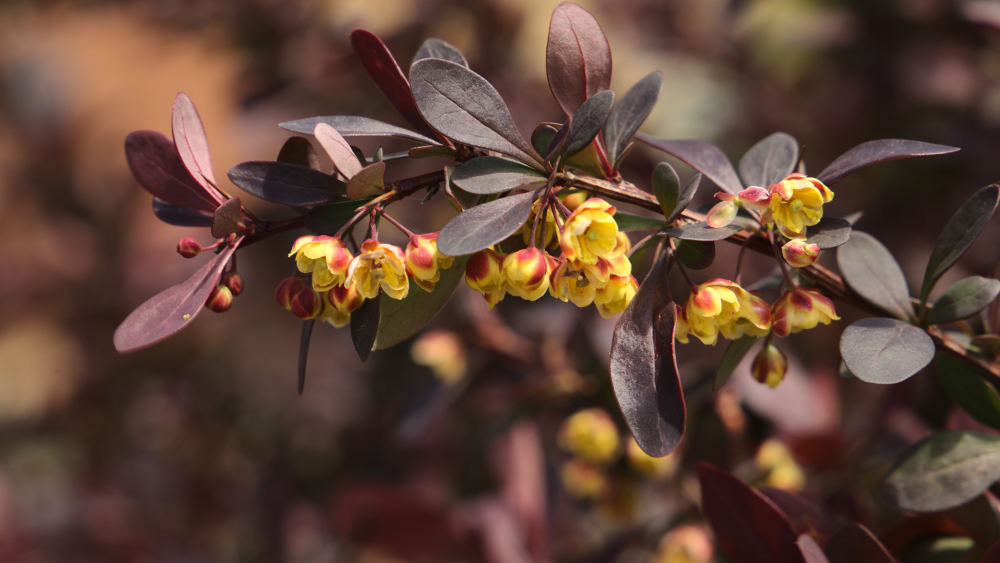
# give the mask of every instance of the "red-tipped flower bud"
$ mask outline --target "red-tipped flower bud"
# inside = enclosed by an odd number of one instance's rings
[[[303,320],[315,319],[323,311],[323,302],[321,296],[308,285],[291,296],[290,307],[291,312]]]
[[[203,249],[203,248],[199,241],[192,237],[184,237],[178,242],[177,251],[182,257],[189,258],[197,256]]]
[[[228,271],[223,274],[221,283],[230,289],[234,296],[237,296],[241,294],[244,288],[244,280],[241,275],[234,271]]]
[[[214,312],[221,313],[230,309],[232,305],[234,297],[232,291],[224,285],[217,285],[206,300],[205,307]]]
[[[287,310],[291,311],[291,302],[294,295],[306,286],[305,280],[301,277],[293,276],[284,279],[278,284],[275,290],[275,298],[278,304]]]

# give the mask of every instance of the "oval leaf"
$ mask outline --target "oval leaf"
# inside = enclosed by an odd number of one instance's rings
[[[320,167],[318,154],[312,144],[305,137],[297,136],[293,136],[286,140],[282,146],[276,159],[277,161],[319,170]]]
[[[573,3],[562,2],[556,6],[551,16],[546,49],[546,72],[551,92],[566,115],[573,115],[585,100],[600,91],[609,89],[612,66],[610,47],[601,27],[595,18],[583,8]]]
[[[964,363],[949,355],[940,354],[936,361],[938,379],[954,402],[979,422],[1000,430],[1000,395],[994,387],[986,381],[974,370]]]
[[[461,65],[441,59],[425,59],[415,62],[411,71],[412,86],[417,105],[428,122],[446,136],[459,142],[499,152],[527,161],[539,159],[517,129],[509,110],[497,91],[486,79]]]
[[[154,197],[152,202],[153,206],[153,211],[157,218],[166,223],[177,226],[195,226],[199,227],[210,226],[213,221],[213,216],[202,210],[168,204],[158,198]]]
[[[826,543],[825,552],[831,563],[892,563],[896,561],[882,544],[866,527],[857,523],[849,523],[839,530]]]
[[[220,204],[226,199],[218,190],[211,161],[206,134],[200,117],[193,103],[185,93],[178,93],[174,101],[172,112],[172,126],[173,138],[178,155],[191,176],[215,202]]]
[[[393,346],[413,336],[426,326],[449,300],[465,274],[465,267],[468,257],[457,257],[450,268],[441,272],[441,277],[435,285],[433,292],[428,292],[412,287],[407,296],[401,300],[392,299],[385,295],[381,295],[379,327],[374,344],[374,350],[382,350]]]
[[[937,240],[930,256],[921,288],[921,302],[925,301],[937,280],[964,254],[978,236],[996,210],[1000,197],[1000,186],[994,184],[978,190],[948,221]]]
[[[807,238],[806,242],[817,245],[821,249],[828,249],[837,247],[843,245],[850,239],[852,228],[851,223],[844,219],[833,217],[823,217],[817,224],[807,228]]]
[[[912,157],[941,155],[956,152],[960,148],[911,140],[899,139],[883,139],[869,141],[854,147],[838,157],[820,173],[816,177],[828,185],[846,175],[861,168],[880,162]]]
[[[861,231],[853,231],[848,242],[839,247],[837,253],[838,266],[845,280],[854,291],[871,303],[900,318],[913,318],[913,310],[904,274],[892,254],[874,237]]]
[[[655,197],[666,220],[669,221],[675,216],[680,205],[681,194],[680,189],[680,180],[674,168],[668,162],[660,162],[655,167],[651,176],[651,190]]]
[[[134,310],[115,330],[113,340],[116,350],[121,353],[132,352],[155,344],[180,331],[192,321],[204,308],[205,301],[218,283],[223,269],[243,239],[240,237],[234,245],[226,248],[190,276],[187,280],[170,287],[149,299]]]
[[[475,194],[486,195],[502,193],[523,185],[533,183],[542,183],[546,182],[546,177],[538,171],[520,162],[504,158],[492,156],[481,156],[469,160],[455,168],[451,176],[452,182],[464,191]]]
[[[701,488],[702,510],[713,529],[723,551],[734,561],[757,563],[800,563],[805,562],[796,544],[797,536],[786,517],[779,508],[762,494],[746,485],[734,476],[705,462],[700,462],[696,468]]]
[[[799,158],[799,145],[795,138],[783,132],[775,132],[754,145],[744,154],[739,163],[739,174],[744,184],[748,186],[766,187],[779,182],[794,170]]]
[[[574,155],[590,144],[605,124],[611,111],[614,98],[614,91],[604,90],[588,98],[573,115],[569,125],[569,131],[561,150],[562,154],[568,157]]]
[[[528,218],[535,195],[532,191],[506,197],[476,206],[457,215],[440,231],[437,241],[439,251],[449,256],[461,256],[482,250],[507,238],[523,226]]]
[[[237,233],[244,229],[243,221],[242,206],[239,198],[233,198],[228,200],[215,210],[211,226],[211,235],[217,239],[222,238],[232,233]]]
[[[381,162],[375,162],[363,168],[357,173],[351,177],[347,184],[346,193],[348,199],[355,200],[382,194],[385,190],[384,177],[386,163]]]
[[[126,137],[125,150],[128,165],[133,175],[143,188],[167,204],[212,212],[221,202],[205,191],[204,187],[195,181],[179,157],[174,143],[164,135],[156,131],[143,130],[131,133]]]
[[[915,374],[933,359],[935,352],[933,340],[922,329],[897,319],[885,318],[867,318],[858,321],[847,327],[843,333],[840,342],[840,350],[843,360],[850,371],[861,380],[871,383],[882,384],[893,384],[904,380]]]
[[[434,38],[429,38],[423,42],[417,51],[411,63],[411,64],[422,59],[431,58],[444,59],[469,68],[469,64],[464,55],[456,48],[452,45],[440,39]]]
[[[700,140],[682,139],[672,140],[649,137],[639,133],[635,138],[657,149],[672,155],[684,162],[707,177],[723,190],[735,195],[743,189],[741,182],[729,160],[719,148],[711,144]]]
[[[959,431],[945,431],[930,436],[918,442],[905,451],[886,479],[886,487],[889,494],[898,505],[904,509],[919,512],[934,512],[950,509],[972,500],[1000,478],[1000,435],[981,432]]]
[[[626,92],[622,98],[613,108],[604,126],[603,135],[609,162],[616,165],[627,145],[651,112],[660,94],[662,87],[662,76],[659,71],[655,71],[642,79]]]
[[[614,219],[620,231],[645,230],[657,230],[663,227],[663,223],[662,219],[655,217],[640,216],[617,211],[614,215]]]
[[[937,299],[927,315],[927,324],[939,324],[952,322],[970,317],[978,313],[995,300],[1000,291],[1000,280],[978,276],[972,276],[959,281],[950,287]]]
[[[725,239],[741,230],[737,225],[729,225],[716,228],[710,227],[704,222],[697,222],[683,225],[665,230],[664,233],[672,237],[684,240],[699,241],[715,241]]]
[[[343,190],[343,184],[337,181],[331,176],[322,172],[299,166],[277,162],[259,161],[240,163],[228,172],[229,179],[244,191],[268,201],[293,206],[310,206],[342,200],[343,197],[333,190]]]
[[[679,239],[676,245],[676,250],[675,254],[678,260],[685,266],[691,269],[698,270],[707,268],[713,264],[716,254],[715,243],[711,241],[699,241]]]
[[[676,309],[667,292],[667,258],[665,253],[654,265],[632,301],[620,317],[613,334],[610,359],[610,373],[614,392],[624,418],[640,448],[651,456],[662,457],[673,451],[682,439],[685,427],[686,409],[676,364],[675,341],[673,337]]]
[[[325,123],[318,123],[315,127],[313,133],[319,143],[330,158],[338,172],[348,180],[352,178],[362,169],[362,165],[351,146],[339,132],[331,126]]]
[[[280,123],[279,126],[287,130],[304,134],[313,134],[317,124],[325,123],[336,129],[343,137],[396,137],[413,140],[428,144],[438,144],[435,140],[419,133],[377,120],[362,116],[316,116]]]

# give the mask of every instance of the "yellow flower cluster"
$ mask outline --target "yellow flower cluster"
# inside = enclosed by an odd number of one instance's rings
[[[792,239],[805,237],[806,227],[817,224],[823,216],[823,204],[832,201],[834,194],[822,181],[799,173],[794,173],[779,182],[768,187],[770,198],[768,209],[780,232],[786,237]]]

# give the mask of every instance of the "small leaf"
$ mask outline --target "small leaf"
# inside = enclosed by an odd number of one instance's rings
[[[939,354],[936,361],[938,379],[954,402],[980,423],[1000,430],[1000,395],[995,388],[986,381],[975,371],[964,363],[953,357],[945,354]]]
[[[959,148],[911,140],[897,139],[882,139],[869,141],[861,144],[850,149],[837,158],[821,172],[816,177],[827,184],[831,184],[846,175],[861,168],[880,162],[912,157],[941,155],[956,152]]]
[[[560,2],[553,11],[550,21],[546,50],[546,72],[551,92],[566,115],[572,115],[590,97],[600,91],[609,89],[612,66],[610,47],[601,27],[595,18],[580,6],[567,2]]]
[[[900,267],[891,253],[874,237],[861,231],[853,231],[848,242],[839,247],[837,253],[838,266],[845,280],[855,292],[871,303],[900,318],[913,318],[913,310],[905,278]]]
[[[213,220],[213,216],[205,211],[197,209],[169,204],[158,198],[154,197],[152,201],[154,213],[158,219],[168,224],[180,226],[202,227],[211,225]]]
[[[858,378],[869,383],[884,384],[893,384],[905,380],[918,372],[933,359],[935,352],[933,340],[922,329],[897,319],[874,317],[859,320],[847,327],[843,333],[840,342],[840,351],[847,368]]]
[[[366,299],[359,308],[351,313],[350,326],[352,341],[361,361],[366,361],[373,349],[378,332],[381,298]]]
[[[726,349],[716,375],[714,382],[714,389],[718,390],[726,383],[736,368],[753,346],[759,339],[759,337],[745,335],[738,339],[730,342]]]
[[[813,537],[807,534],[800,534],[795,542],[805,562],[806,563],[831,563],[819,545]]]
[[[351,116],[337,115],[335,116],[316,116],[280,123],[279,126],[287,130],[299,133],[312,135],[317,124],[325,123],[336,129],[343,137],[397,137],[434,145],[439,144],[434,139],[416,132],[377,120],[362,116]]]
[[[723,190],[735,195],[743,189],[740,180],[728,159],[718,147],[704,141],[687,139],[672,140],[649,137],[639,133],[635,138],[657,149],[674,156],[687,164],[707,177]]]
[[[852,230],[852,224],[844,219],[833,217],[823,217],[817,224],[807,228],[807,243],[815,244],[821,249],[828,249],[837,247],[846,243],[850,238]]]
[[[948,221],[937,240],[930,256],[921,288],[921,303],[925,302],[937,280],[964,254],[976,239],[996,210],[1000,197],[1000,185],[992,184],[976,192]]]
[[[351,219],[357,212],[359,207],[370,201],[366,199],[343,201],[319,206],[312,209],[305,215],[304,224],[307,229],[317,234],[333,235]]]
[[[427,58],[434,58],[447,60],[459,64],[468,68],[469,64],[464,55],[456,48],[452,45],[440,39],[434,38],[429,38],[423,42],[417,51],[411,63],[415,63],[419,60]]]
[[[127,163],[133,175],[143,188],[167,204],[212,212],[222,201],[218,200],[193,179],[178,155],[174,143],[164,135],[154,131],[143,130],[131,133],[126,137],[125,148]]]
[[[667,223],[678,213],[681,206],[680,180],[674,168],[668,162],[660,162],[655,167],[651,176],[651,190],[658,202]]]
[[[367,30],[356,29],[350,33],[351,44],[369,75],[386,96],[397,112],[413,126],[426,135],[435,136],[435,132],[421,114],[417,107],[409,82],[396,60],[381,39]]]
[[[608,155],[608,161],[615,165],[624,152],[627,145],[651,112],[660,94],[662,87],[662,76],[659,71],[655,71],[642,79],[626,92],[622,98],[613,108],[604,127],[603,136]]]
[[[207,139],[203,125],[198,113],[193,103],[187,95],[179,92],[175,98],[172,110],[172,119],[173,139],[178,155],[191,176],[217,204],[221,204],[226,198],[217,190]]]
[[[547,123],[543,123],[536,127],[531,136],[531,143],[536,152],[541,155],[546,155],[550,153],[553,141],[556,137],[559,131],[555,124]]]
[[[351,177],[347,184],[346,193],[348,199],[355,200],[382,194],[385,190],[384,175],[386,166],[385,162],[380,161],[368,165],[363,168],[357,173]]]
[[[674,450],[682,438],[685,429],[686,409],[676,363],[675,341],[673,334],[676,318],[676,305],[671,302],[667,287],[667,257],[665,253],[654,265],[632,301],[621,316],[614,330],[610,358],[610,373],[614,392],[624,418],[640,448],[651,456],[662,457]]]
[[[701,486],[702,510],[713,529],[723,552],[733,560],[743,562],[804,563],[796,542],[797,537],[786,517],[776,505],[759,492],[751,488],[729,473],[702,461],[697,466],[698,478]]]
[[[180,331],[192,321],[204,308],[205,301],[218,283],[223,269],[242,240],[242,236],[234,245],[227,247],[196,271],[186,280],[168,288],[141,304],[116,328],[113,339],[116,350],[121,353],[132,352],[155,344]]]
[[[525,161],[540,160],[531,146],[518,131],[508,108],[495,88],[484,78],[461,65],[441,59],[425,59],[415,62],[411,69],[411,81],[417,105],[424,116],[431,125],[450,138],[462,143],[503,153]]]
[[[211,235],[217,239],[222,238],[232,233],[239,233],[243,228],[243,218],[241,202],[239,198],[233,198],[228,200],[215,210],[211,226]]]
[[[783,132],[775,132],[754,145],[744,154],[739,163],[739,173],[744,185],[764,187],[779,182],[794,170],[799,158],[799,145],[795,138]]]
[[[338,172],[349,180],[361,170],[362,165],[351,146],[341,134],[331,126],[325,123],[318,123],[313,133],[319,143],[330,158]]]
[[[279,162],[301,166],[318,170],[320,166],[317,152],[311,143],[304,137],[298,136],[294,136],[287,139],[282,146],[276,159]]]
[[[933,512],[945,510],[964,504],[980,494],[1000,478],[1000,435],[983,432],[959,431],[944,431],[925,438],[906,450],[886,479],[887,492],[900,507],[917,512]]]
[[[233,183],[248,193],[268,201],[297,207],[317,205],[342,200],[343,196],[338,193],[343,191],[343,184],[337,181],[331,176],[322,172],[299,166],[276,162],[258,161],[240,163],[227,173]]]
[[[306,374],[308,352],[312,333],[315,323],[315,319],[305,320],[302,326],[299,351],[297,374],[298,372],[297,390],[300,395],[303,393]]]
[[[675,254],[678,260],[685,266],[691,269],[698,270],[707,268],[713,264],[715,259],[716,254],[715,243],[711,241],[699,241],[678,239]]]
[[[490,156],[480,156],[467,161],[456,167],[451,176],[452,182],[464,191],[475,194],[486,195],[502,193],[523,185],[534,183],[544,183],[547,179],[542,173],[520,162],[500,157]]]
[[[611,111],[614,98],[614,92],[610,90],[603,90],[588,98],[577,110],[573,115],[569,125],[569,131],[561,150],[562,154],[567,157],[574,155],[582,150],[592,142],[605,124]]]
[[[1000,292],[1000,280],[978,276],[973,276],[962,279],[950,287],[937,299],[927,315],[927,323],[932,325],[952,322],[970,317],[978,313],[992,303]]]
[[[393,346],[413,336],[426,326],[449,300],[460,282],[464,279],[465,267],[468,257],[457,257],[450,268],[442,271],[440,279],[435,285],[434,291],[429,293],[412,287],[407,296],[401,300],[395,300],[383,294],[381,298],[379,327],[374,344],[374,350],[382,350]]]
[[[826,542],[825,551],[831,563],[895,563],[895,560],[881,543],[866,527],[857,523],[849,523],[843,527]]]
[[[617,211],[614,215],[614,219],[620,231],[645,230],[658,230],[664,226],[662,219],[655,217],[640,216]]]
[[[723,227],[715,228],[710,227],[704,222],[697,222],[683,225],[665,230],[664,233],[672,237],[684,240],[701,241],[715,241],[725,239],[741,230],[739,226],[735,225],[728,225]]]
[[[473,207],[457,215],[440,231],[437,241],[439,251],[449,256],[460,256],[477,252],[501,241],[518,231],[528,219],[535,195],[532,191],[505,197]]]

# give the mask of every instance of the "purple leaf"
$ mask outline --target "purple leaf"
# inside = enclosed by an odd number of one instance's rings
[[[318,123],[313,132],[315,137],[332,161],[336,169],[348,180],[360,171],[363,166],[358,159],[350,145],[338,131],[326,123]]]
[[[348,199],[355,200],[382,194],[385,190],[384,178],[386,163],[380,161],[368,165],[361,169],[358,173],[351,177],[347,184],[346,193]]]
[[[459,64],[468,68],[469,64],[464,55],[454,46],[442,40],[434,38],[429,38],[420,46],[411,63],[427,58],[434,58],[447,60]]]
[[[859,379],[868,383],[883,384],[892,384],[900,382],[914,375],[932,361],[936,350],[933,340],[923,329],[897,319],[878,317],[871,317],[856,321],[844,330],[839,344],[841,355],[848,369]]]
[[[739,226],[735,225],[728,225],[721,227],[710,227],[704,222],[698,222],[694,223],[690,223],[664,230],[663,232],[668,235],[682,240],[703,241],[715,241],[725,239],[741,230]]]
[[[546,177],[539,171],[520,162],[494,156],[481,156],[469,160],[456,167],[451,176],[452,182],[464,191],[475,194],[485,195],[502,193],[523,185],[534,183],[542,183],[546,181]]]
[[[171,205],[196,209],[211,212],[222,202],[217,200],[193,179],[179,157],[174,143],[164,135],[156,131],[143,130],[130,133],[125,140],[126,159],[132,173],[141,186],[157,198]]]
[[[865,142],[848,150],[832,162],[820,173],[816,177],[827,184],[831,184],[847,174],[859,169],[879,162],[912,157],[941,155],[956,152],[960,148],[911,140],[899,139],[882,139]]]
[[[608,160],[615,165],[624,152],[627,145],[651,112],[659,96],[662,86],[662,74],[657,71],[646,76],[628,90],[612,110],[604,127],[603,136],[608,154]]]
[[[451,256],[461,256],[482,250],[505,239],[519,230],[527,220],[536,195],[532,191],[509,196],[473,207],[457,215],[440,231],[437,241],[438,248],[441,253]]]
[[[362,306],[351,314],[350,329],[352,340],[356,351],[361,361],[366,361],[374,347],[378,333],[380,314],[380,298],[366,299]]]
[[[435,140],[416,132],[377,120],[362,116],[336,115],[334,116],[316,116],[280,123],[279,126],[290,131],[312,135],[318,123],[325,123],[333,127],[344,137],[383,137],[390,136],[403,138],[434,145],[439,144]]]
[[[298,207],[317,205],[343,200],[344,184],[336,181],[332,176],[313,169],[279,162],[261,161],[239,163],[228,172],[229,179],[244,191],[268,201]]]
[[[590,97],[600,91],[609,89],[612,66],[610,47],[601,27],[591,14],[576,4],[561,2],[555,9],[551,17],[546,48],[546,71],[551,92],[566,115],[572,115]]]
[[[587,99],[574,114],[569,124],[569,130],[561,150],[562,154],[567,157],[572,156],[589,145],[601,130],[606,122],[611,111],[614,98],[614,92],[610,90],[604,90]]]
[[[639,134],[635,138],[657,149],[674,156],[700,172],[711,180],[722,189],[734,195],[744,188],[735,170],[729,160],[719,148],[705,141],[686,139],[659,139]]]
[[[794,170],[799,158],[799,144],[792,136],[782,132],[775,132],[754,145],[744,154],[739,163],[739,174],[746,185],[764,187],[779,182]]]
[[[276,161],[310,168],[318,170],[320,169],[318,154],[312,144],[307,138],[299,136],[294,136],[287,139],[282,146],[276,159]]]
[[[379,325],[373,349],[382,350],[393,346],[413,336],[428,324],[450,299],[460,282],[464,280],[467,257],[457,257],[451,267],[443,271],[439,280],[435,285],[434,291],[429,293],[412,287],[405,298],[399,300],[391,298],[384,294],[380,295],[380,314]]]
[[[201,210],[169,204],[158,198],[154,197],[152,202],[153,204],[153,211],[157,218],[166,223],[177,226],[194,226],[201,227],[210,226],[213,221],[213,215]]]
[[[828,540],[825,547],[826,554],[831,563],[895,563],[894,559],[880,542],[866,527],[857,523],[852,523],[845,526]]]
[[[174,143],[179,157],[192,177],[205,191],[212,199],[221,204],[226,198],[217,190],[207,139],[203,125],[198,113],[192,101],[184,92],[177,94],[173,105],[172,116],[172,130]]]
[[[233,245],[226,248],[184,281],[165,290],[146,301],[133,311],[115,330],[113,340],[116,350],[121,353],[132,352],[155,344],[178,332],[190,323],[201,311],[207,298],[218,283],[223,269],[243,239],[240,237]]]
[[[908,286],[901,268],[889,250],[874,237],[862,231],[853,231],[848,241],[838,248],[836,256],[838,266],[847,284],[862,297],[873,304],[900,318],[906,319],[914,317]]]

